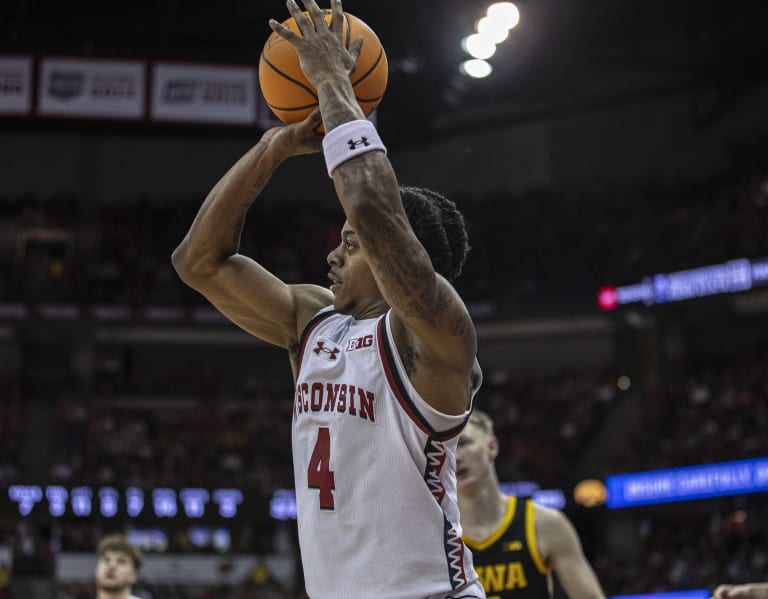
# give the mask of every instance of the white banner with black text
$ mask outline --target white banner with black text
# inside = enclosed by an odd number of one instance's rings
[[[0,114],[13,115],[26,115],[31,112],[32,98],[32,77],[33,61],[31,57],[19,56],[0,56]]]
[[[40,65],[39,82],[38,113],[43,116],[106,118],[137,120],[143,118],[145,113],[145,86],[146,70],[145,63],[141,61],[66,59],[61,58],[43,58]]]
[[[256,115],[257,77],[255,67],[203,65],[168,63],[154,63],[152,70],[152,86],[150,115],[153,120],[206,123],[216,124],[251,125],[255,123]]]

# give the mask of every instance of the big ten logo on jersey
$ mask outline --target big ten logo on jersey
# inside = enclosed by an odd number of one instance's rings
[[[517,589],[525,589],[528,585],[523,566],[521,562],[510,562],[475,567],[480,581],[487,593],[499,592]],[[492,597],[489,593],[488,598]]]
[[[345,349],[347,351],[353,351],[359,349],[370,347],[373,345],[373,335],[369,334],[361,337],[349,339],[347,342]]]

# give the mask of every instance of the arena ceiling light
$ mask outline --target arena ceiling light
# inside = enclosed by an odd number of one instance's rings
[[[483,78],[489,76],[492,72],[492,66],[484,60],[478,59],[472,59],[464,62],[460,65],[460,71],[465,75],[475,78]]]
[[[493,43],[498,44],[506,40],[509,34],[509,28],[501,21],[486,15],[479,20],[476,25],[477,33]]]
[[[494,42],[483,34],[475,33],[465,37],[462,41],[462,48],[471,56],[476,59],[485,60],[493,56],[496,50],[496,46]]]
[[[490,5],[486,12],[487,16],[501,26],[505,27],[508,31],[513,28],[519,23],[520,17],[519,11],[515,4],[511,2],[499,2]]]
[[[488,6],[486,14],[476,22],[476,32],[461,39],[461,45],[464,51],[474,59],[466,61],[460,65],[460,72],[465,75],[476,78],[488,77],[493,70],[491,65],[485,62],[495,54],[497,45],[505,41],[509,35],[509,31],[519,23],[520,16],[517,7],[512,2],[497,2]]]

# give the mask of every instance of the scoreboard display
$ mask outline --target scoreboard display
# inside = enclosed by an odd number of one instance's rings
[[[48,520],[52,518],[83,518],[118,519],[142,521],[160,521],[174,519],[208,522],[224,522],[241,519],[245,517],[262,518],[269,516],[268,499],[257,493],[238,488],[211,488],[189,487],[182,488],[160,487],[151,488],[104,486],[76,486],[25,484],[12,484],[0,489],[0,515],[7,517],[20,517],[35,520]]]

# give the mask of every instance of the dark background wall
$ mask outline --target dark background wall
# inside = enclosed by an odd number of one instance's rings
[[[446,193],[477,197],[499,190],[516,192],[536,187],[610,183],[634,183],[652,180],[673,181],[704,176],[730,164],[734,149],[768,132],[768,87],[762,86],[730,102],[719,113],[707,108],[719,99],[712,95],[700,97],[687,93],[577,108],[561,114],[535,115],[514,123],[500,116],[498,124],[485,123],[467,131],[396,149],[390,154],[402,182],[436,187]],[[260,130],[188,130],[172,135],[159,129],[134,131],[130,125],[93,124],[82,131],[54,123],[48,132],[43,120],[30,131],[17,121],[0,132],[0,176],[5,196],[33,193],[44,196],[64,190],[98,203],[132,199],[141,194],[201,198],[230,165],[260,137]],[[313,194],[334,203],[333,191],[319,156],[296,159],[281,166],[268,190],[269,195],[303,198]],[[385,126],[381,133],[386,144],[387,131]],[[380,110],[387,111],[386,100]]]

